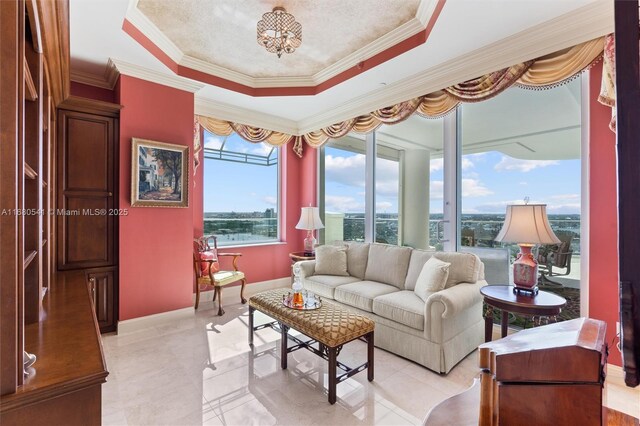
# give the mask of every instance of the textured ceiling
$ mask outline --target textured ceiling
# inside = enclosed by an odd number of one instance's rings
[[[312,76],[405,23],[415,17],[420,0],[287,0],[282,1],[260,0],[175,0],[171,1],[139,0],[138,9],[185,54],[194,58],[253,77],[297,77]],[[302,25],[302,45],[292,54],[284,54],[280,59],[256,43],[256,25],[263,13],[271,11],[274,6],[284,6]]]

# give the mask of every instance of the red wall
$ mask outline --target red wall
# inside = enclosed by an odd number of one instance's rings
[[[192,201],[193,182],[189,182],[190,188],[189,195],[190,203],[188,208],[164,208],[130,207],[131,165],[131,139],[135,137],[180,145],[193,146],[194,97],[192,93],[122,75],[119,82],[117,97],[122,107],[120,118],[120,193],[119,208],[128,210],[128,215],[120,217],[119,228],[119,261],[120,321],[192,306],[192,245],[194,205]],[[189,162],[191,166],[193,153],[191,148]],[[193,169],[190,165],[190,176]]]
[[[239,268],[245,273],[248,286],[253,283],[286,277],[291,275],[289,253],[302,250],[306,231],[296,230],[295,226],[300,217],[300,208],[311,204],[317,206],[317,187],[316,183],[317,167],[317,150],[306,146],[303,158],[299,158],[292,150],[292,143],[280,148],[281,176],[280,208],[281,216],[281,243],[220,249],[220,252],[237,252],[243,255],[238,264]],[[196,187],[194,191],[194,209],[193,214],[194,236],[202,236],[203,230],[203,194],[202,189],[204,164],[201,150],[200,155],[201,162],[196,173]],[[223,263],[223,269],[231,266]],[[219,209],[224,211],[224,205]],[[223,258],[222,262],[229,261]]]
[[[590,70],[590,121],[589,125],[590,151],[589,165],[590,169],[589,199],[589,316],[607,322],[607,343],[611,343],[615,337],[618,318],[618,253],[616,146],[615,135],[608,127],[611,117],[611,109],[599,103],[597,99],[600,89],[602,70],[602,62]],[[621,366],[621,355],[617,348],[610,347],[609,363]]]
[[[115,90],[111,90],[88,85],[72,81],[71,82],[70,89],[71,95],[81,97],[97,100],[108,102],[115,102],[117,97]]]

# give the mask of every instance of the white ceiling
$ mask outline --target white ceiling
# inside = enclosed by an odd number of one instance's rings
[[[296,0],[286,1],[286,9],[302,26],[302,45],[292,54],[284,54],[280,59],[256,42],[256,27],[263,14],[282,4],[278,1],[250,0],[239,1],[235,0],[174,0],[170,2],[160,2],[156,0],[139,0],[137,7],[184,55],[252,77],[295,77],[312,76],[350,54],[415,18],[420,0],[326,0],[320,1]]]
[[[611,32],[613,28],[613,2],[609,0],[447,0],[427,42],[397,57],[314,96],[253,97],[206,84],[192,86],[196,92],[196,112],[220,118],[296,134],[303,133],[472,78],[490,71],[561,49]],[[99,83],[105,79],[109,58],[114,59],[121,72],[158,81],[189,81],[177,76],[123,31],[122,26],[130,0],[70,0],[72,80]],[[291,66],[305,62],[305,57],[290,55]],[[360,14],[348,8],[352,22],[360,19]],[[255,30],[247,27],[248,36],[255,42]],[[169,4],[170,0],[156,0],[156,5]],[[324,20],[314,23],[319,26],[331,25]],[[301,3],[283,0],[280,4],[286,7],[291,3]],[[265,1],[262,10],[273,2]],[[343,10],[333,10],[339,15]]]

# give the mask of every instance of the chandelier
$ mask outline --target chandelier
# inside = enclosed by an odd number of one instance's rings
[[[274,7],[272,12],[265,13],[257,24],[257,40],[260,45],[266,48],[267,52],[276,53],[279,59],[283,52],[288,53],[292,53],[301,45],[302,39],[302,28],[300,23],[296,21],[294,16],[290,14],[282,7]]]

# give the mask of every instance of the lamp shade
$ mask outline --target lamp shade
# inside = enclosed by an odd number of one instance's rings
[[[557,244],[561,242],[552,230],[548,221],[545,204],[527,204],[523,205],[507,205],[505,221],[501,230],[494,241],[526,244]]]
[[[320,229],[324,227],[319,215],[319,207],[301,207],[301,214],[300,219],[295,227],[296,229],[311,230]]]

